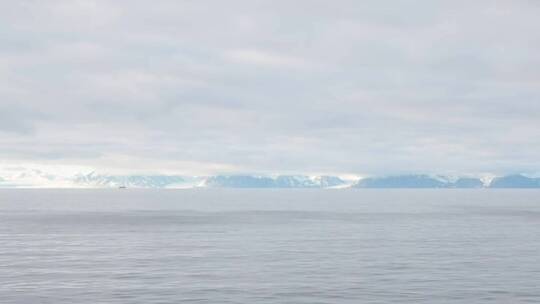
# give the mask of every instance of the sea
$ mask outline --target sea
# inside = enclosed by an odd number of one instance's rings
[[[354,189],[326,190],[304,189],[194,189],[174,190],[108,189],[104,190],[2,189],[0,193],[0,304],[117,303],[432,303],[540,303],[540,190],[452,189]]]

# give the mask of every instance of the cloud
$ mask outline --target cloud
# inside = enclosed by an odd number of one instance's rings
[[[150,4],[146,1],[59,1],[48,2],[32,1],[4,2],[0,4],[0,137],[0,159],[11,164],[25,163],[108,168],[116,170],[200,172],[295,172],[381,174],[400,172],[456,173],[540,172],[540,59],[540,40],[530,34],[540,30],[540,5],[530,1],[394,1],[392,6],[375,1],[267,1],[230,1],[211,5],[195,1],[162,1]]]
[[[226,57],[236,62],[246,64],[252,64],[262,66],[274,67],[289,68],[300,67],[306,64],[301,59],[292,57],[285,55],[275,54],[259,50],[251,49],[236,49],[226,53]]]

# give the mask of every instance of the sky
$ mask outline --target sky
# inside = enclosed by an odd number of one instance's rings
[[[532,0],[425,1],[307,0],[285,1],[232,0],[228,1],[50,0],[0,0],[0,167],[9,168],[32,166],[70,170],[93,169],[110,172],[199,174],[282,173],[379,175],[408,173],[475,174],[540,173],[540,2]]]

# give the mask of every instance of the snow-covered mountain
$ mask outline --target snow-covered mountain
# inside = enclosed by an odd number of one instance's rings
[[[198,186],[202,181],[202,179],[195,177],[189,177],[173,175],[103,175],[92,172],[88,174],[78,174],[72,179],[75,186],[90,187],[115,188],[119,187],[134,188],[190,188]]]
[[[342,186],[346,186],[347,182],[336,176],[313,176],[313,177],[301,175],[281,175],[274,177],[242,175],[219,175],[206,178],[205,186],[209,187],[232,188],[328,188]]]
[[[312,178],[315,183],[319,185],[319,187],[324,188],[344,188],[349,187],[354,183],[343,179],[339,177],[333,176],[321,175],[323,176],[316,176]]]
[[[497,177],[491,181],[490,187],[493,188],[540,188],[540,178],[535,178],[522,175],[507,175],[509,176]]]
[[[309,189],[350,188],[540,188],[540,178],[529,177],[522,175],[510,175],[492,178],[489,183],[477,178],[467,177],[457,177],[451,178],[443,176],[417,175],[406,175],[379,177],[369,177],[353,181],[336,176],[279,175],[275,176],[241,175],[192,176],[174,175],[120,175],[96,173],[96,172],[74,174],[53,174],[41,169],[33,169],[15,167],[11,168],[0,168],[0,188],[116,188],[120,187],[133,188],[196,188],[200,187],[217,188],[305,188]]]
[[[190,188],[201,187],[224,188],[332,188],[347,187],[351,183],[334,176],[279,175],[274,177],[250,175],[222,175],[201,177],[197,176],[165,175],[119,175],[103,174],[94,172],[63,176],[57,175],[34,169],[17,168],[16,170],[0,171],[0,187],[19,188],[116,188],[120,187],[133,188]]]
[[[443,176],[413,175],[399,175],[401,176],[372,177],[359,180],[357,184],[354,185],[355,188],[481,188],[485,186],[480,179],[474,178],[458,178],[454,180]]]

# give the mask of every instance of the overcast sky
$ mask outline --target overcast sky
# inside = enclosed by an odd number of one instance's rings
[[[228,173],[353,173],[364,175],[410,173],[478,174],[483,173],[540,173],[540,1],[480,1],[363,1],[359,0],[231,1],[133,1],[58,1],[0,0],[0,164],[7,166],[47,165],[97,168],[102,171],[201,174]]]

